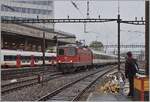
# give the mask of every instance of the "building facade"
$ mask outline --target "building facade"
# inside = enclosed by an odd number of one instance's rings
[[[42,51],[43,41],[43,34],[45,34],[45,46],[46,50],[53,49],[55,50],[56,48],[56,43],[52,41],[54,36],[63,37],[72,37],[68,39],[58,39],[58,42],[60,45],[70,43],[75,43],[75,35],[68,33],[64,32],[54,29],[54,24],[33,23],[27,24],[29,23],[21,24],[13,24],[1,23],[1,31],[2,35],[1,40],[1,48],[4,49],[16,50],[35,51]],[[54,2],[50,0],[1,0],[1,19],[10,19],[8,20],[15,19],[53,19],[54,17]]]
[[[1,0],[1,19],[41,19],[39,18],[46,19],[50,19],[54,18],[54,5],[53,1],[49,0]],[[34,26],[44,27],[48,28],[52,28],[52,29],[54,28],[54,24],[31,24]]]

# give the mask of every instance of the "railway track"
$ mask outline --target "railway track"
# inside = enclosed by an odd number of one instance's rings
[[[1,86],[1,93],[4,94],[17,90],[22,88],[31,86],[40,83],[38,81],[38,77],[33,77],[33,78],[20,81],[12,83],[6,84]],[[41,83],[54,79],[58,77],[61,77],[62,75],[62,73],[61,72],[58,72],[49,74],[48,73],[45,75],[45,79],[41,81]]]
[[[113,70],[113,68],[109,68],[106,70],[107,69],[102,69],[95,72],[87,75],[79,79],[66,84],[61,87],[58,88],[52,92],[51,92],[44,96],[38,99],[38,101],[49,101],[54,100],[59,101],[57,100],[64,101],[77,101],[84,92],[94,83],[101,77],[107,73]]]
[[[36,68],[29,67],[31,68],[24,68],[20,69],[22,68],[18,69],[10,69],[6,70],[8,69],[1,70],[1,79],[3,80],[7,80],[17,78],[31,76],[35,75],[49,71],[49,72],[53,72],[57,70],[56,69],[54,66],[48,66],[42,67],[43,66]]]

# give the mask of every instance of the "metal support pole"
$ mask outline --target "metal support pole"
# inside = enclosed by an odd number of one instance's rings
[[[118,71],[120,71],[120,23],[121,19],[120,21],[120,15],[118,13],[118,20],[117,18],[118,28]]]
[[[58,39],[56,35],[56,40],[57,38],[56,43],[56,53],[58,53]]]
[[[28,39],[26,37],[25,40],[24,50],[29,50],[27,49],[28,45]]]
[[[146,71],[146,75],[149,76],[149,1],[147,1],[149,0],[145,1],[145,54],[146,66],[145,64]]]
[[[84,23],[84,33],[88,33],[86,31],[86,23]]]
[[[42,49],[43,55],[43,66],[45,66],[45,32],[43,32],[43,49],[42,47],[43,51]]]

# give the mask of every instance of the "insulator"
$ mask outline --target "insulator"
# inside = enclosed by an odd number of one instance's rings
[[[99,18],[100,20],[100,15],[98,16]]]
[[[69,19],[69,16],[66,17]]]
[[[141,21],[143,21],[143,17],[141,17]]]
[[[137,21],[137,17],[135,17],[135,21]]]

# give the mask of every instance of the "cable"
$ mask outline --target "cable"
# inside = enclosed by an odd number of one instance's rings
[[[82,13],[76,3],[71,0],[72,5],[76,8],[77,12],[78,10],[80,14],[84,17],[83,13]]]
[[[76,8],[76,9],[83,17],[84,19],[84,16],[82,12],[81,12],[79,8],[76,4],[74,4],[76,3],[71,0],[72,5]],[[86,33],[86,23],[84,23],[84,33]]]
[[[120,13],[120,1],[118,0],[118,16]]]
[[[130,32],[140,33],[144,34],[146,32],[142,32],[137,30],[133,31],[135,30],[122,30],[122,29],[119,31]]]

